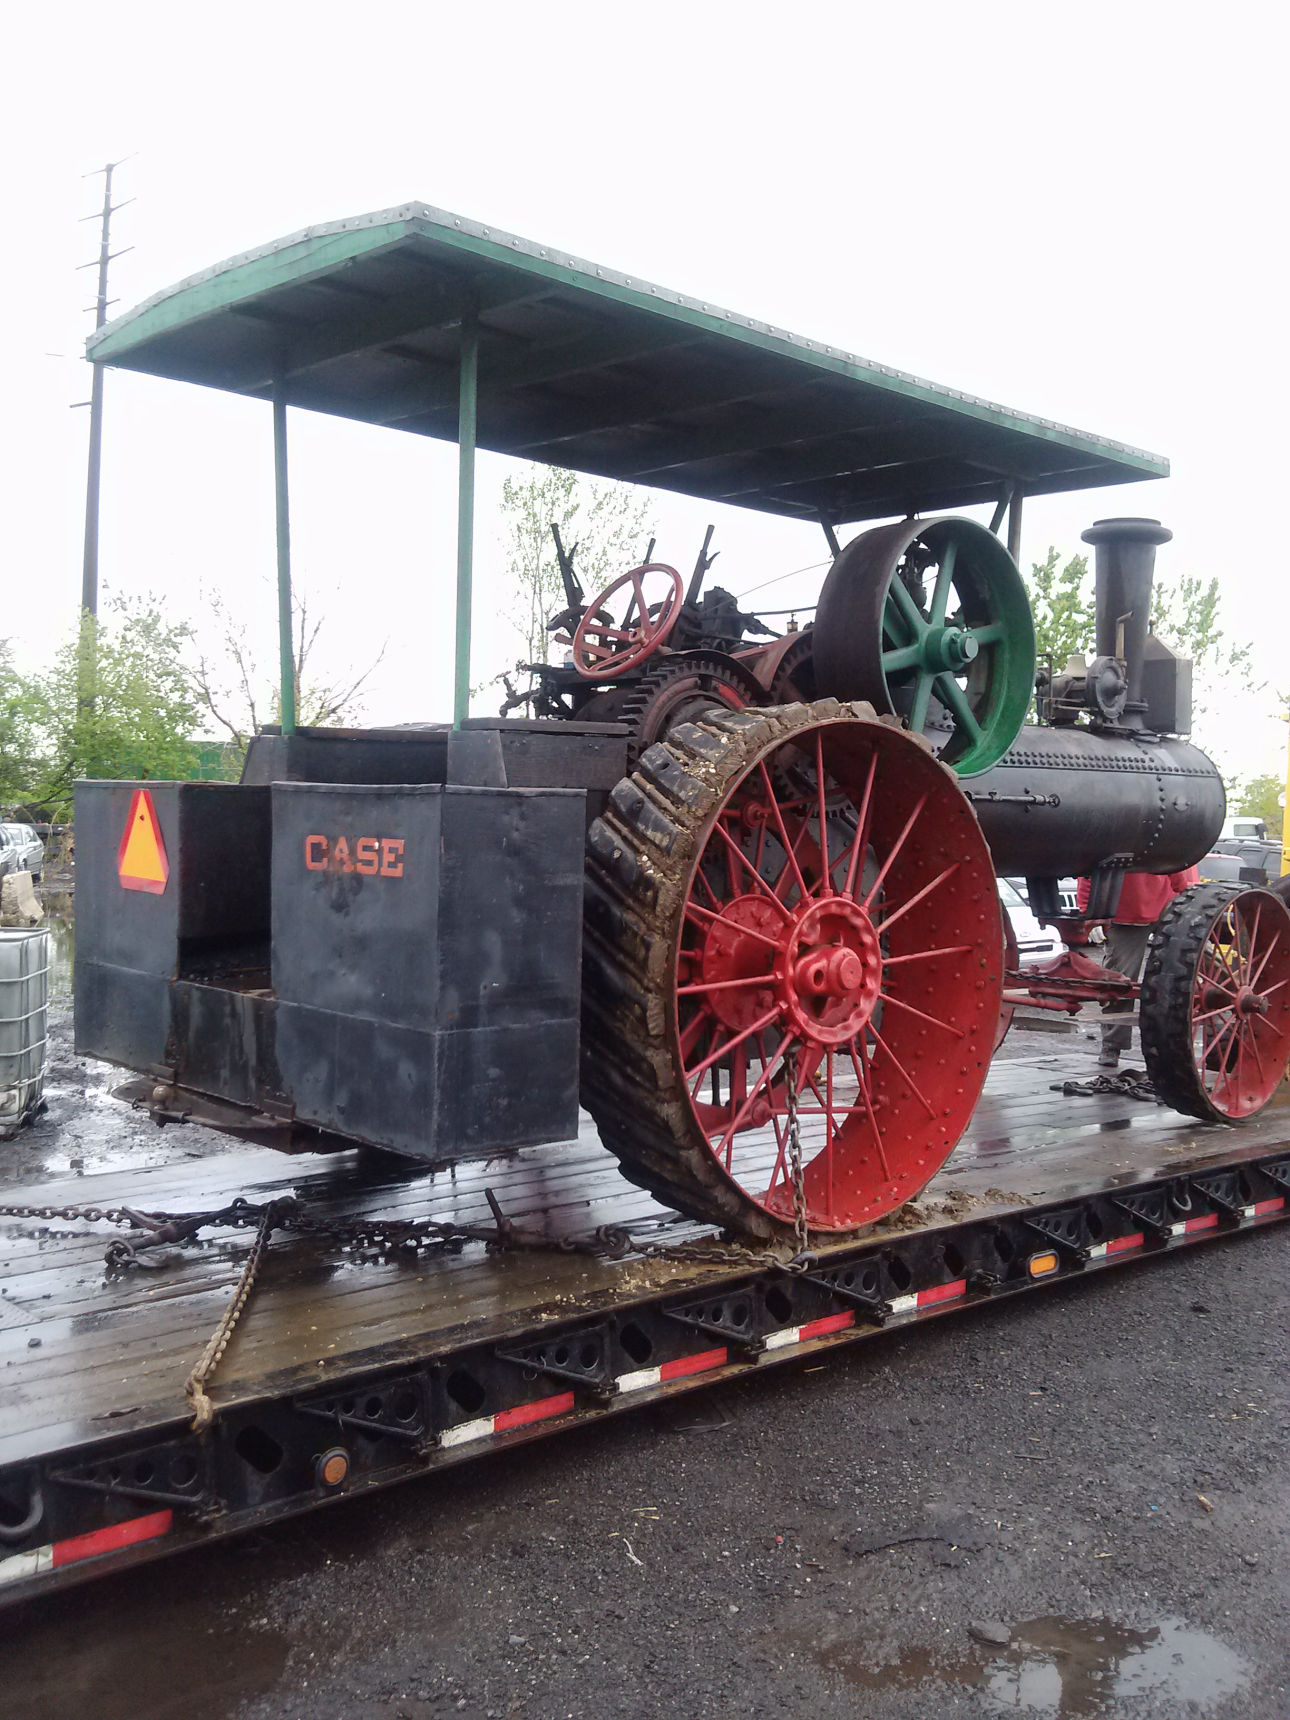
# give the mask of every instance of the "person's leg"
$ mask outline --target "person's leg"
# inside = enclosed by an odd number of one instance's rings
[[[1112,923],[1107,928],[1107,939],[1103,959],[1104,967],[1114,970],[1133,980],[1140,979],[1152,927]],[[1106,1021],[1103,1025],[1099,1062],[1108,1066],[1117,1065],[1120,1054],[1130,1050],[1132,1038],[1132,1023]],[[1132,1000],[1105,1004],[1102,1012],[1107,1016],[1131,1014],[1134,1007]]]

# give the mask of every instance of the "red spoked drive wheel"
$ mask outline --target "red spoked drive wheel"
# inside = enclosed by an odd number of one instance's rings
[[[1208,1120],[1235,1122],[1266,1106],[1286,1072],[1290,1051],[1290,909],[1270,890],[1206,882],[1182,893],[1168,906],[1153,935],[1143,978],[1140,1027],[1144,1060],[1159,1097],[1177,1110]]]
[[[591,600],[573,635],[572,653],[574,666],[583,679],[610,680],[640,665],[667,641],[678,619],[684,599],[683,581],[678,571],[663,564],[649,563],[625,572]],[[626,601],[620,620],[615,614],[625,593]],[[648,593],[644,583],[651,575],[651,587]]]
[[[766,1238],[791,1228],[790,1081],[801,1137],[807,1222],[816,1231],[844,1231],[872,1223],[919,1191],[953,1149],[979,1097],[997,1028],[1002,980],[1002,936],[993,867],[976,819],[952,776],[921,743],[862,707],[827,702],[719,715],[680,728],[646,752],[634,777],[620,784],[590,840],[585,988],[583,1098],[630,1175],[684,1210]]]

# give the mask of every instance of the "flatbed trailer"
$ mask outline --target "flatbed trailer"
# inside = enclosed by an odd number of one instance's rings
[[[1290,1092],[1239,1130],[1205,1125],[1121,1093],[1054,1103],[1053,1086],[1089,1075],[1088,1050],[1070,1042],[997,1061],[966,1139],[920,1200],[869,1235],[787,1264],[767,1254],[737,1258],[712,1231],[670,1213],[625,1180],[586,1119],[577,1139],[437,1171],[350,1151],[295,1156],[255,1146],[204,1159],[10,1189],[4,1205],[204,1210],[242,1196],[257,1203],[294,1194],[315,1218],[432,1218],[467,1226],[490,1222],[487,1189],[530,1246],[495,1251],[479,1241],[364,1259],[312,1235],[277,1238],[211,1390],[217,1414],[199,1434],[184,1395],[184,1376],[227,1307],[247,1253],[247,1231],[213,1231],[160,1271],[106,1271],[106,1225],[0,1218],[6,1291],[0,1303],[0,1600],[7,1603],[212,1540],[765,1367],[830,1352],[891,1330],[1285,1220],[1290,1192]],[[674,1252],[613,1258],[564,1248],[610,1225]]]

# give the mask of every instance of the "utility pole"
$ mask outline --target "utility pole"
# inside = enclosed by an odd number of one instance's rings
[[[98,597],[98,539],[103,400],[103,367],[94,363],[92,367],[92,386],[89,404],[90,420],[81,608],[84,614],[97,619]],[[108,267],[111,259],[124,253],[110,250],[110,226],[112,213],[126,204],[112,205],[113,170],[122,163],[108,163],[101,171],[105,180],[103,204],[100,212],[82,219],[100,221],[100,243],[98,259],[79,266],[98,270],[94,328],[101,328],[107,320],[108,299]]]

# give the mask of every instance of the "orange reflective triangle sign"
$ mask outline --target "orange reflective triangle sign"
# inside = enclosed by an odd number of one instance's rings
[[[140,788],[134,793],[118,853],[118,874],[123,888],[158,894],[164,893],[168,879],[169,867],[159,822],[150,792]]]

